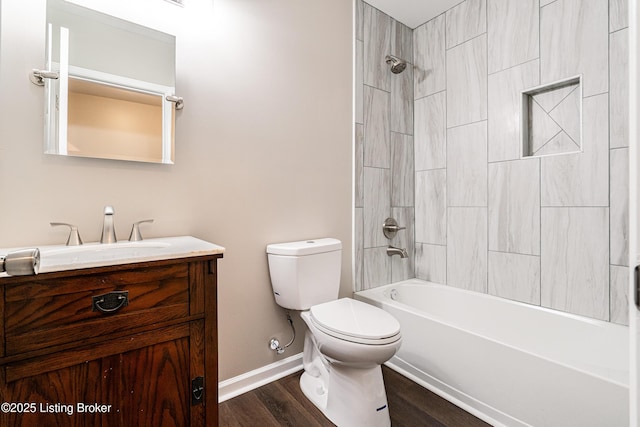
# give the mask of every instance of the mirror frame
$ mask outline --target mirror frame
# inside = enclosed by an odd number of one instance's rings
[[[69,65],[69,29],[60,27],[60,55],[59,62],[53,61],[53,25],[47,12],[46,39],[46,70],[57,71],[58,79],[44,78],[45,95],[44,108],[45,121],[44,150],[45,154],[66,155],[77,157],[98,158],[168,164],[173,164],[175,157],[175,110],[181,108],[182,100],[176,103],[175,88],[100,71]],[[128,92],[127,97],[133,94],[139,94],[159,97],[161,108],[161,159],[132,156],[122,156],[113,154],[97,155],[88,154],[84,155],[70,154],[68,148],[68,107],[70,78],[101,86],[109,90],[120,93]],[[70,7],[78,8],[83,14],[95,16],[98,21],[111,20],[119,26],[129,25],[167,35],[174,38],[173,77],[175,85],[175,36],[129,21],[72,3]],[[47,0],[47,8],[49,9],[51,0]]]

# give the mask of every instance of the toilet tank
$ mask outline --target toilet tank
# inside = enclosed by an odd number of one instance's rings
[[[310,240],[273,244],[267,246],[268,261],[271,281],[276,303],[284,308],[296,310],[305,310],[314,305],[334,300],[338,298],[341,268],[341,241],[333,238],[323,238]]]

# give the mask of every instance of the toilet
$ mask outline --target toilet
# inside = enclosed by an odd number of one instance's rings
[[[301,316],[309,328],[305,336],[303,356],[304,371],[300,380],[300,386],[305,396],[320,409],[327,418],[339,427],[375,427],[390,426],[389,410],[380,365],[393,357],[401,345],[400,323],[391,315],[380,308],[349,298],[338,299],[340,279],[342,245],[339,240],[331,238],[317,239],[267,245],[267,251],[270,275],[276,303],[284,308],[301,311]]]

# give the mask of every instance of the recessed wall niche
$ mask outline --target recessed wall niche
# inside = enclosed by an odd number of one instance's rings
[[[576,76],[564,80],[528,89],[522,92],[522,109],[521,107],[523,157],[531,157],[582,152],[582,87],[581,76]]]

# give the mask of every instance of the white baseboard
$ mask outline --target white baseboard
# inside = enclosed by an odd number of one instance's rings
[[[237,396],[279,379],[303,369],[302,358],[302,353],[297,354],[279,361],[226,380],[219,382],[218,386],[219,398],[220,403]]]

